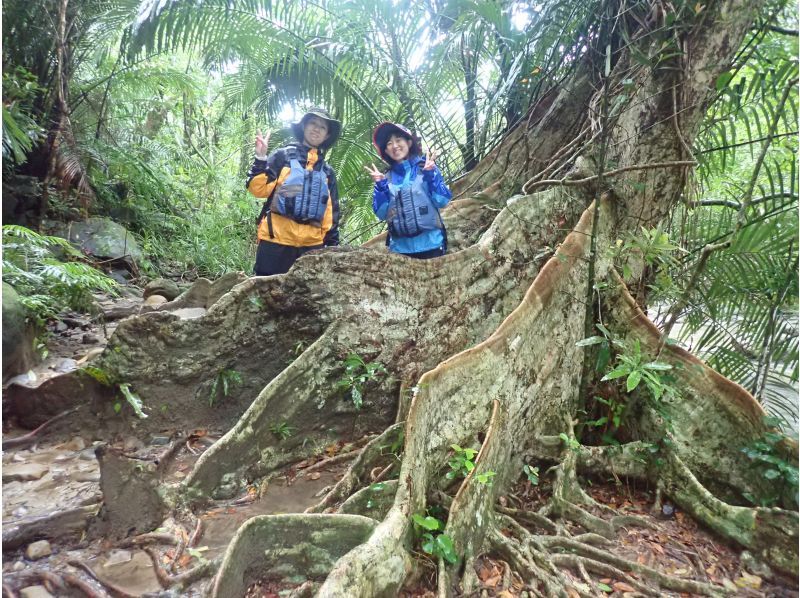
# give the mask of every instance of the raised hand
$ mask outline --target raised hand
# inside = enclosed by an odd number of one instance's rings
[[[429,149],[428,154],[427,152],[425,163],[422,170],[430,170],[434,169],[436,165],[435,162],[437,155],[433,149]]]
[[[370,169],[368,166],[364,166],[365,170],[369,173],[373,181],[377,183],[378,182],[385,179],[385,175],[378,170],[374,164],[372,164]]]
[[[271,133],[268,130],[264,136],[260,129],[257,132],[255,143],[255,154],[258,156],[263,156],[267,155],[268,151],[269,141]]]

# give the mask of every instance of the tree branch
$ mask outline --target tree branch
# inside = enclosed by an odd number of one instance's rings
[[[676,161],[656,162],[653,163],[633,165],[601,173],[603,178],[612,177],[626,172],[651,169],[677,167],[696,166],[698,163],[692,160],[680,160]],[[579,179],[574,179],[570,180],[566,178],[558,179],[543,180],[536,182],[528,181],[522,188],[523,194],[529,194],[532,190],[541,186],[551,185],[574,186],[579,186],[599,179],[601,175],[595,175]],[[528,189],[527,187],[530,182],[533,185]]]

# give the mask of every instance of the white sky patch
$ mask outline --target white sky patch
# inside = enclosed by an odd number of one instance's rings
[[[298,121],[300,117],[297,107],[293,103],[285,102],[282,107],[280,112],[278,113],[278,117],[282,123],[289,123]]]

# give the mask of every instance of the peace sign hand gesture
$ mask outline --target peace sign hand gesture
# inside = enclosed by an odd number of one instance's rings
[[[369,173],[373,181],[377,183],[378,182],[385,179],[385,175],[378,170],[374,164],[372,164],[370,169],[368,166],[364,166],[365,170]]]
[[[432,148],[428,151],[423,169],[427,171],[434,169],[436,165],[435,160],[437,156],[436,152]]]
[[[255,152],[256,156],[266,156],[268,152],[269,141],[271,133],[268,130],[264,136],[261,131],[261,130],[257,130],[257,133],[255,143]]]

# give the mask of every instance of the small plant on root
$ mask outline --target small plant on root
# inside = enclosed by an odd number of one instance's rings
[[[346,357],[344,361],[344,372],[341,378],[336,382],[336,387],[344,391],[351,399],[355,408],[360,410],[363,404],[363,394],[364,386],[369,382],[387,374],[387,371],[381,362],[366,362],[360,355],[351,352]]]
[[[412,517],[415,529],[419,538],[421,548],[424,553],[430,555],[436,559],[441,558],[451,564],[458,563],[458,556],[455,551],[452,538],[446,534],[442,533],[445,526],[440,520],[432,516],[415,513]]]

